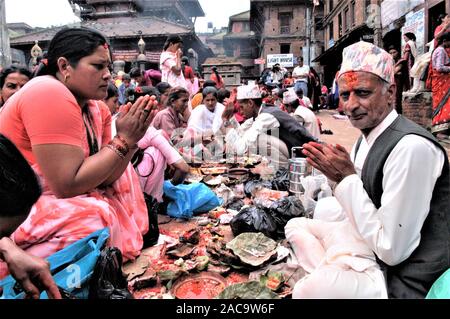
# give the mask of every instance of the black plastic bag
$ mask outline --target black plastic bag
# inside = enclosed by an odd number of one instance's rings
[[[241,199],[234,197],[228,202],[225,208],[235,210],[239,212],[244,205],[245,205],[244,203]]]
[[[276,224],[277,230],[277,234],[278,238],[285,238],[285,233],[284,228],[289,220],[293,218],[300,217],[308,217],[302,204],[301,200],[294,196],[290,196],[281,199],[273,203],[269,209],[269,213],[274,220]]]
[[[289,191],[290,184],[289,179],[289,171],[285,168],[281,168],[281,169],[277,171],[273,180],[272,181],[272,188],[273,190],[282,191]]]
[[[159,202],[151,196],[144,193],[144,196],[147,208],[149,220],[149,229],[147,233],[143,235],[144,244],[143,245],[144,248],[150,247],[154,245],[158,242],[159,234],[158,217],[158,213],[161,208]]]
[[[102,250],[95,267],[90,282],[89,299],[134,299],[128,289],[128,284],[126,279],[122,272],[122,255],[119,249],[112,247],[107,247]]]
[[[259,187],[264,188],[272,189],[272,183],[269,181],[264,181],[259,179],[255,179],[253,180],[249,180],[244,186],[244,191],[245,195],[249,198],[251,198],[254,190]]]
[[[247,207],[241,210],[239,214],[234,217],[230,222],[231,229],[235,237],[242,233],[247,232],[262,232],[266,236],[272,238],[276,238],[277,234],[277,227],[276,223],[271,214],[266,211],[264,207],[260,206],[250,206],[252,207]]]

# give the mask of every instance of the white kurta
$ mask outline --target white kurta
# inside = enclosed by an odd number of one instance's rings
[[[383,194],[381,198],[381,206],[378,210],[372,202],[364,188],[360,177],[363,165],[370,149],[376,140],[395,120],[398,114],[394,109],[367,137],[362,140],[355,162],[356,174],[348,176],[339,183],[335,189],[335,196],[343,208],[348,218],[368,245],[382,261],[389,265],[396,265],[407,259],[418,246],[420,241],[420,232],[429,211],[432,194],[436,181],[440,175],[444,164],[444,155],[440,149],[431,142],[426,139],[416,135],[408,135],[402,138],[394,148],[387,159],[383,169]],[[355,148],[353,148],[351,155],[352,161],[354,158]]]
[[[303,118],[304,122],[303,126],[306,128],[311,135],[318,139],[320,139],[320,129],[317,118],[314,113],[314,112],[307,108],[307,107],[301,105],[296,108],[294,115],[297,115]]]
[[[387,292],[384,277],[376,261],[373,253],[347,219],[340,221],[332,222],[314,219],[294,218],[289,221],[285,227],[286,237],[291,244],[300,266],[306,271],[307,275],[298,281],[294,287],[293,298],[297,299],[314,298],[387,298]]]

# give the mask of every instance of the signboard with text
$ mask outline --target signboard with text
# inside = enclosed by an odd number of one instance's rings
[[[267,55],[267,67],[271,67],[276,64],[280,64],[280,66],[285,67],[293,67],[295,62],[293,54],[274,54],[272,55]]]

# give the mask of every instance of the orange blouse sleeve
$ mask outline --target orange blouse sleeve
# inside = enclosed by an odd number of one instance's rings
[[[61,83],[54,79],[48,78],[35,84],[27,90],[27,94],[23,94],[19,102],[19,110],[22,121],[30,141],[31,145],[50,144],[67,144],[82,147],[83,131],[83,124],[81,110],[75,98],[67,88]]]
[[[102,146],[105,146],[111,141],[112,137],[112,132],[111,128],[112,118],[111,113],[107,105],[102,101],[97,101],[98,105],[99,106],[102,119]]]

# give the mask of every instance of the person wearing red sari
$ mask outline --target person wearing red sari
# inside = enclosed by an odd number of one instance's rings
[[[215,66],[211,67],[212,73],[210,77],[210,80],[214,81],[216,84],[216,88],[219,89],[224,88],[225,86],[224,82],[222,77],[217,70],[217,67]]]
[[[440,37],[438,43],[438,47],[434,50],[432,58],[432,76],[431,80],[432,84],[433,111],[432,124],[432,133],[438,134],[442,134],[441,137],[446,137],[448,138],[450,126],[450,55],[448,50],[450,47],[450,33],[446,33]]]

